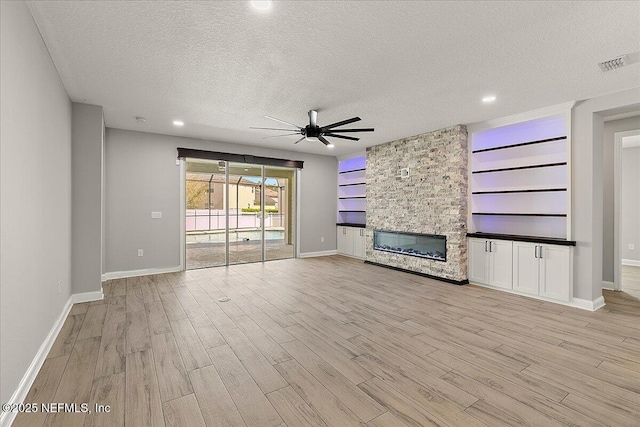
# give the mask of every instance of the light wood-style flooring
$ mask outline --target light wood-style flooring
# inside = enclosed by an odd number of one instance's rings
[[[285,260],[110,281],[104,284],[105,300],[74,306],[25,402],[71,402],[110,405],[110,413],[19,414],[14,426],[292,426],[494,426],[515,425],[544,426],[640,426],[640,301],[624,293],[606,292],[607,307],[593,313],[474,286],[458,286],[365,264],[342,256]]]

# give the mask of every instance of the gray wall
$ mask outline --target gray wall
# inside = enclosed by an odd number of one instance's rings
[[[103,107],[77,103],[73,103],[72,111],[72,273],[73,293],[81,293],[101,290],[102,236],[102,172],[103,150]]]
[[[70,296],[71,219],[71,104],[26,5],[22,2],[0,2],[0,125],[0,369],[0,403],[9,400]],[[57,281],[61,281],[59,293]]]
[[[603,258],[603,146],[604,134],[603,129],[604,117],[619,113],[638,104],[640,99],[640,88],[633,89],[578,102],[572,110],[572,237],[577,243],[574,253],[574,297],[583,299],[594,300],[602,296]]]
[[[337,168],[337,161],[335,157],[274,150],[194,139],[107,128],[105,144],[105,273],[148,269],[178,267],[180,260],[180,179],[179,168],[176,164],[177,147],[191,148],[232,153],[283,158],[304,161],[304,168],[301,173],[300,226],[300,253],[336,250]],[[151,211],[162,211],[163,219],[151,219]],[[137,249],[144,249],[144,257],[137,257]]]
[[[621,160],[622,166],[621,187],[621,228],[622,242],[621,259],[630,260],[640,261],[640,156],[640,147],[624,148]],[[627,246],[632,242],[635,246],[635,250],[630,250]]]
[[[614,140],[616,132],[622,132],[640,128],[640,116],[623,119],[608,121],[604,123],[603,131],[604,135],[603,152],[603,177],[604,181],[603,194],[603,206],[604,210],[603,217],[603,281],[610,282],[614,282],[614,150]]]

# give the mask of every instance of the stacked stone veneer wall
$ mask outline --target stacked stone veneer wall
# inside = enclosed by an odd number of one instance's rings
[[[366,163],[367,229],[366,259],[373,262],[459,281],[467,280],[467,241],[466,237],[468,176],[467,171],[467,131],[465,126],[459,125],[367,148]],[[447,261],[444,262],[373,250],[373,230],[393,231],[447,235]],[[400,168],[410,168],[409,178],[398,178]]]

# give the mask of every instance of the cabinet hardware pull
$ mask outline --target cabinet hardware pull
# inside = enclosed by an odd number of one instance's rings
[[[539,247],[537,244],[535,247],[535,252],[534,254],[535,258],[538,258],[538,251]]]
[[[543,258],[542,253],[542,248],[544,247],[540,246],[539,245],[540,250],[539,248],[539,258],[541,259]]]
[[[488,253],[487,247],[487,243],[489,242],[485,241],[484,249],[486,253],[487,251]]]

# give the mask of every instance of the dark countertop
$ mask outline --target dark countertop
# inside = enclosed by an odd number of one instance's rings
[[[512,235],[488,233],[476,232],[478,233],[467,233],[467,237],[484,238],[489,239],[518,241],[549,244],[565,246],[576,246],[576,241],[572,241],[564,239],[547,237],[528,236],[520,235]]]

